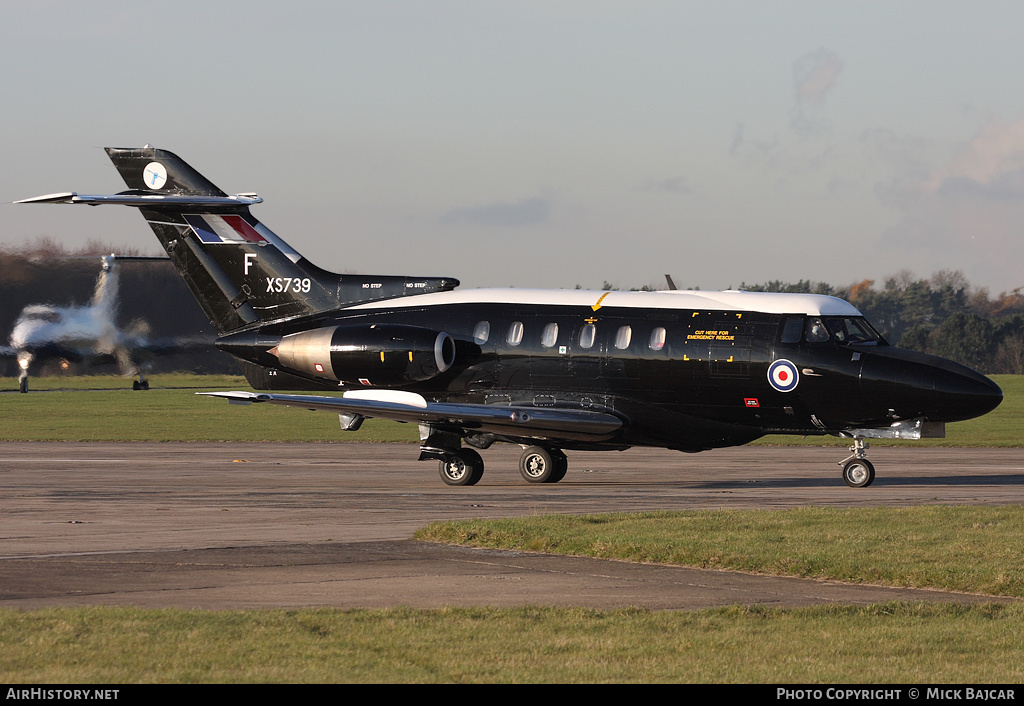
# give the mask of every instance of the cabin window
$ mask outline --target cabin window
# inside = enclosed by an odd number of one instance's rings
[[[589,323],[584,325],[580,333],[579,340],[580,349],[591,349],[594,343],[596,336],[596,325]]]
[[[616,333],[614,344],[617,349],[622,350],[628,348],[631,340],[631,326],[621,326]]]
[[[490,326],[488,321],[481,321],[476,324],[473,334],[474,341],[481,346],[488,341],[489,337]]]
[[[523,338],[523,323],[515,320],[510,327],[507,336],[507,342],[513,346],[518,346],[521,342]]]
[[[656,327],[652,332],[649,344],[650,350],[659,351],[664,347],[666,339],[666,329],[663,327]]]
[[[558,331],[558,327],[557,323],[548,323],[543,330],[541,342],[543,347],[548,348],[553,347],[557,341]]]
[[[803,317],[791,317],[786,319],[783,328],[781,338],[781,343],[798,343],[801,341],[803,329]]]

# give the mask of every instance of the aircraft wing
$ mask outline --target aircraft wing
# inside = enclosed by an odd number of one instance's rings
[[[384,390],[348,391],[342,397],[257,393],[240,391],[196,393],[202,395],[224,398],[234,404],[267,403],[336,413],[342,416],[343,426],[350,425],[359,417],[383,418],[404,422],[450,426],[514,437],[585,441],[607,440],[622,428],[623,420],[611,414],[581,409],[543,408],[429,402],[416,393]]]

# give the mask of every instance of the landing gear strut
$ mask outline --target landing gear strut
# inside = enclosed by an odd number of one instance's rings
[[[872,484],[875,477],[875,471],[873,465],[866,458],[866,451],[869,445],[862,437],[856,436],[854,440],[854,445],[849,448],[853,454],[837,464],[843,467],[842,475],[845,483],[851,487],[866,487]]]
[[[22,352],[18,354],[17,361],[20,369],[19,378],[19,393],[28,393],[28,371],[33,358],[33,354],[26,352]]]

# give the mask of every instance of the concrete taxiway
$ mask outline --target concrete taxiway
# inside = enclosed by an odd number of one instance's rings
[[[863,603],[890,600],[979,600],[975,596],[822,582],[523,553],[474,550],[410,541],[413,531],[433,521],[464,518],[668,509],[900,506],[920,504],[1024,504],[1024,452],[1020,449],[967,449],[873,448],[869,451],[879,476],[869,489],[850,489],[842,483],[837,462],[846,455],[844,448],[746,447],[690,455],[647,449],[605,453],[570,453],[570,473],[556,486],[526,484],[516,470],[519,447],[497,446],[483,454],[488,469],[479,485],[465,489],[444,486],[433,462],[418,463],[414,445],[342,444],[146,444],[0,443],[0,573],[0,605],[15,607],[92,604],[216,608],[322,606],[353,607],[538,604],[683,609],[738,603],[792,606],[826,602]]]

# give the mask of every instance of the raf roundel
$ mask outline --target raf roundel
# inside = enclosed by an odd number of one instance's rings
[[[768,373],[768,379],[773,388],[781,392],[789,392],[795,389],[799,380],[799,376],[796,367],[789,361],[784,359],[775,361],[769,366]]]
[[[147,188],[152,189],[159,189],[163,187],[167,179],[167,175],[166,168],[158,162],[151,162],[144,168],[143,179]]]

